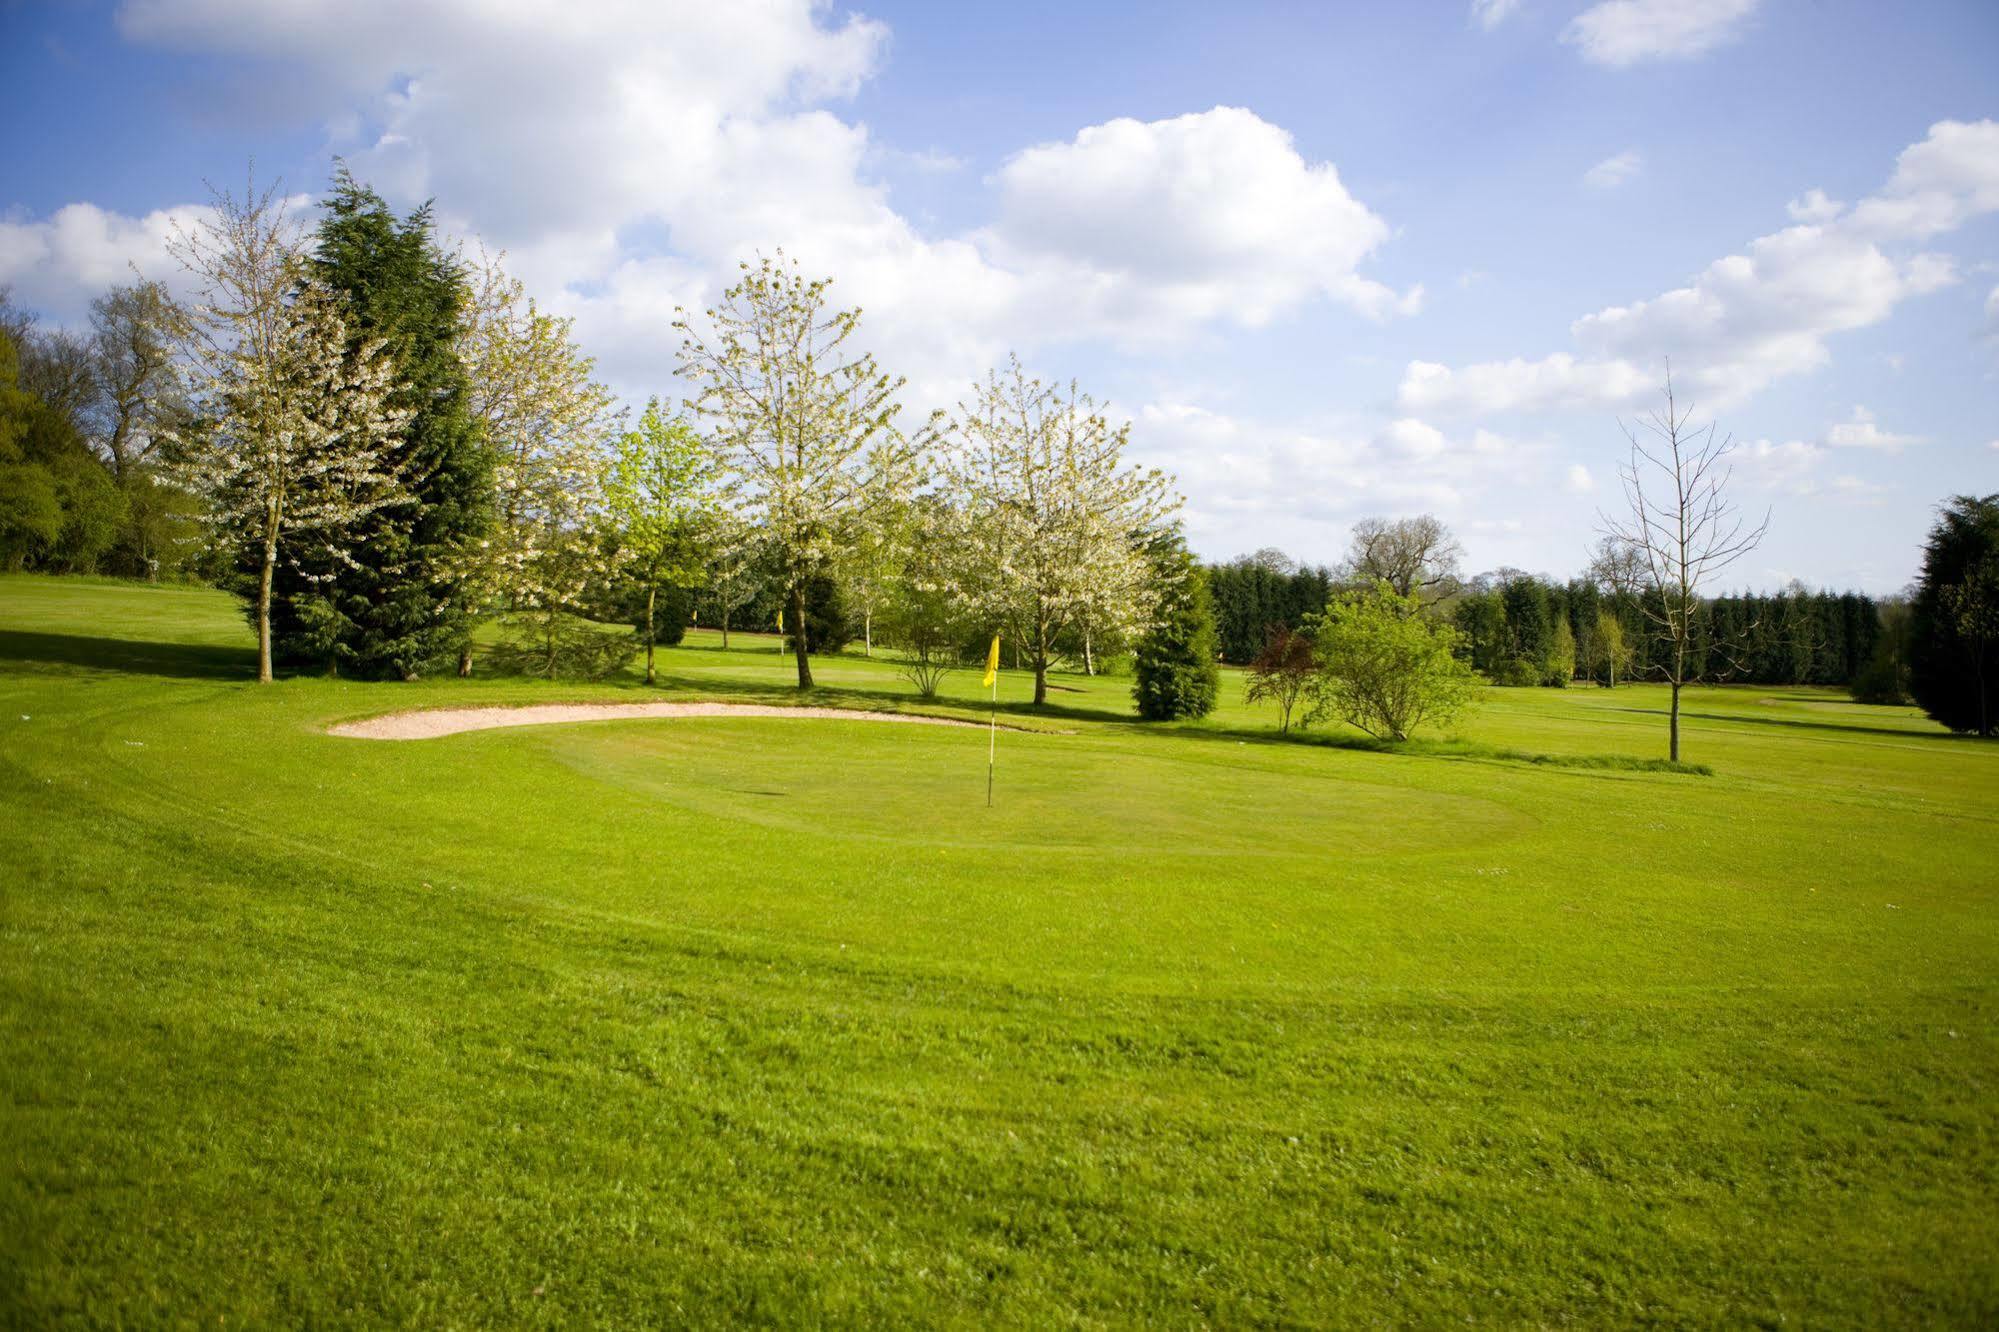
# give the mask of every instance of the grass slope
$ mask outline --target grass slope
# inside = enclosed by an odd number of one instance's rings
[[[1045,733],[1001,735],[998,805],[983,807],[985,736],[954,729],[750,719],[591,723],[392,743],[326,737],[329,721],[428,704],[660,697],[629,680],[585,688],[504,681],[244,683],[251,652],[234,604],[210,592],[17,577],[0,582],[0,1308],[11,1321],[445,1324],[747,1321],[1071,1324],[1398,1321],[1990,1324],[1997,1317],[1999,747],[1950,738],[1909,711],[1853,707],[1824,690],[1700,690],[1690,696],[1688,750],[1713,776],[1637,771],[1664,746],[1659,691],[1495,691],[1463,740],[1402,753],[1275,741],[1230,677],[1219,717],[1184,728],[1131,723],[1126,682],[1065,677]],[[695,636],[661,658],[666,695],[781,699],[789,668],[768,639]],[[847,656],[821,665],[818,703],[916,707],[890,664]],[[978,716],[977,678],[961,673],[939,711]],[[1003,676],[1002,704],[1023,713],[1028,680]]]

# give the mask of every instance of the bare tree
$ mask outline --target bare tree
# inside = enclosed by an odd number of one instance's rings
[[[1671,690],[1669,760],[1680,760],[1680,704],[1683,687],[1698,677],[1704,665],[1694,651],[1703,588],[1713,577],[1756,547],[1768,530],[1768,514],[1753,527],[1728,497],[1733,437],[1719,435],[1715,423],[1694,427],[1691,407],[1683,410],[1677,402],[1669,372],[1664,388],[1665,406],[1639,422],[1643,435],[1620,423],[1630,450],[1620,473],[1629,513],[1618,520],[1600,515],[1603,536],[1633,556],[1640,569],[1641,605],[1665,651],[1662,669]]]
[[[1386,581],[1398,596],[1423,595],[1434,596],[1456,581],[1464,548],[1439,520],[1428,514],[1413,518],[1390,520],[1375,518],[1362,519],[1354,525],[1351,544],[1343,570],[1344,580],[1364,586]]]

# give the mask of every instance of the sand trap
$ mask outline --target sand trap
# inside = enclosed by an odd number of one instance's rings
[[[632,704],[557,704],[422,710],[391,714],[335,725],[327,733],[337,736],[387,740],[431,739],[466,732],[515,727],[607,720],[736,717],[839,720],[968,727],[982,723],[926,716],[809,706],[780,706],[707,702],[657,702]]]

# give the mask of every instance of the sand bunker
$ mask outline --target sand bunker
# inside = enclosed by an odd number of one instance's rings
[[[781,706],[703,702],[654,702],[633,704],[554,704],[505,707],[447,708],[403,712],[334,725],[328,733],[337,736],[389,740],[415,740],[436,738],[466,732],[515,727],[606,720],[735,717],[838,720],[949,726],[980,726],[984,723],[915,715],[808,706]]]

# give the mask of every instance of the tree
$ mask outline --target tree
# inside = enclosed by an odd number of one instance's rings
[[[352,346],[340,298],[311,278],[295,226],[274,186],[259,193],[252,188],[241,198],[214,190],[211,215],[192,230],[176,231],[171,250],[200,287],[188,326],[195,420],[180,436],[180,480],[206,500],[210,517],[247,556],[255,581],[250,597],[258,636],[258,681],[272,680],[271,596],[280,560],[341,563],[352,558],[348,542],[366,516],[405,500],[389,458],[407,414],[390,402],[395,368],[380,342]]]
[[[144,280],[113,288],[93,302],[91,311],[92,339],[98,395],[96,435],[119,485],[128,486],[157,453],[164,440],[183,424],[188,410],[183,364],[177,353],[187,334],[186,317],[160,282]]]
[[[912,555],[915,515],[913,498],[922,481],[912,452],[890,446],[877,448],[865,464],[867,502],[859,507],[836,561],[848,591],[851,604],[859,614],[866,655],[873,657],[875,615],[892,596]]]
[[[1383,581],[1370,588],[1346,593],[1306,626],[1315,641],[1318,665],[1308,722],[1330,713],[1377,739],[1400,743],[1424,722],[1447,727],[1471,706],[1478,677],[1456,654],[1458,630],[1423,614],[1419,595],[1400,595]]]
[[[1922,570],[1911,602],[1909,681],[1911,696],[1931,717],[1952,730],[1990,736],[1999,717],[1999,493],[1982,497],[1960,495],[1943,504],[1925,546]]]
[[[741,266],[742,276],[704,316],[706,331],[698,331],[684,309],[673,325],[683,333],[679,372],[699,390],[687,404],[705,420],[745,514],[761,529],[789,605],[791,625],[807,626],[807,587],[827,570],[845,540],[866,527],[888,487],[869,484],[876,474],[907,459],[913,448],[894,426],[902,380],[880,371],[871,354],[855,352],[848,345],[859,328],[860,311],[828,309],[829,279],[807,280],[781,254]],[[793,634],[798,688],[812,687],[808,631]]]
[[[1599,611],[1595,628],[1591,641],[1593,653],[1592,670],[1601,672],[1604,687],[1615,688],[1620,673],[1629,671],[1632,653],[1625,636],[1622,621],[1607,608]]]
[[[1270,631],[1264,648],[1249,666],[1244,700],[1251,704],[1267,701],[1276,702],[1280,711],[1280,734],[1289,733],[1294,707],[1305,697],[1317,675],[1318,665],[1312,638],[1277,624]]]
[[[401,218],[341,165],[322,204],[312,268],[316,280],[346,297],[351,350],[369,342],[382,344],[397,364],[390,400],[406,417],[392,460],[407,484],[408,501],[367,515],[346,559],[279,573],[277,636],[281,653],[306,655],[292,640],[294,597],[323,598],[336,626],[337,659],[363,676],[412,679],[464,655],[478,588],[467,566],[492,523],[493,455],[472,408],[464,351],[471,292],[463,262],[436,242],[428,204]]]
[[[768,558],[754,528],[725,509],[717,514],[706,572],[704,599],[714,615],[722,634],[722,648],[728,649],[731,618],[739,610],[756,602],[766,591]]]
[[[613,572],[596,532],[604,516],[603,484],[607,440],[622,422],[610,391],[593,379],[594,361],[575,346],[571,320],[547,314],[503,268],[499,257],[483,255],[475,267],[473,305],[463,349],[468,375],[468,405],[494,451],[495,517],[491,535],[477,551],[468,552],[467,570],[483,600],[497,608],[509,628],[530,634],[541,647],[540,668],[550,676],[561,672],[566,655],[594,671],[601,655],[573,622],[577,610]],[[469,657],[461,651],[460,672],[469,670]]]
[[[666,415],[656,397],[649,402],[637,428],[620,436],[605,481],[605,499],[629,573],[642,590],[646,605],[641,623],[646,665],[645,684],[655,684],[655,613],[661,587],[685,587],[697,584],[702,574],[706,544],[716,509],[714,460],[703,440],[682,417]]]
[[[1560,616],[1556,621],[1547,657],[1543,683],[1552,687],[1566,687],[1574,678],[1577,660],[1577,644],[1567,616]]]
[[[1650,440],[1623,426],[1629,452],[1620,473],[1629,513],[1618,519],[1603,518],[1603,535],[1641,568],[1642,604],[1663,652],[1655,659],[1670,688],[1669,760],[1680,760],[1680,706],[1682,689],[1702,674],[1706,654],[1701,649],[1703,586],[1758,545],[1768,529],[1768,515],[1753,527],[1728,497],[1733,437],[1718,435],[1716,424],[1694,427],[1690,410],[1680,410],[1669,374],[1664,387],[1665,406],[1640,423]]]
[[[1147,621],[1150,566],[1143,544],[1180,506],[1163,473],[1123,465],[1130,424],[1114,428],[1087,396],[1030,378],[1015,357],[1005,373],[993,372],[947,424],[940,468],[945,490],[958,504],[959,529],[953,537],[957,588],[975,614],[1027,653],[1034,676],[1034,705],[1046,704],[1048,671],[1058,638],[1088,612],[1105,632],[1128,633]]]
[[[1852,676],[1849,689],[1855,701],[1868,704],[1901,705],[1909,702],[1910,660],[1912,644],[1912,609],[1908,599],[1888,598],[1878,604],[1879,625],[1868,659]]]
[[[1140,717],[1146,720],[1172,720],[1203,717],[1213,710],[1219,690],[1214,614],[1205,574],[1187,547],[1177,523],[1161,532],[1149,545],[1156,601],[1148,627],[1137,642],[1134,696]]]
[[[936,497],[925,497],[913,504],[909,558],[882,611],[883,640],[904,655],[900,671],[926,700],[935,696],[946,673],[964,663],[963,644],[978,628],[968,623],[952,591],[948,560],[948,534],[953,528]]]
[[[1425,594],[1432,597],[1445,591],[1455,583],[1464,548],[1440,521],[1427,514],[1412,518],[1392,520],[1367,518],[1355,523],[1348,555],[1341,571],[1345,580],[1366,587],[1383,580],[1399,595]]]

